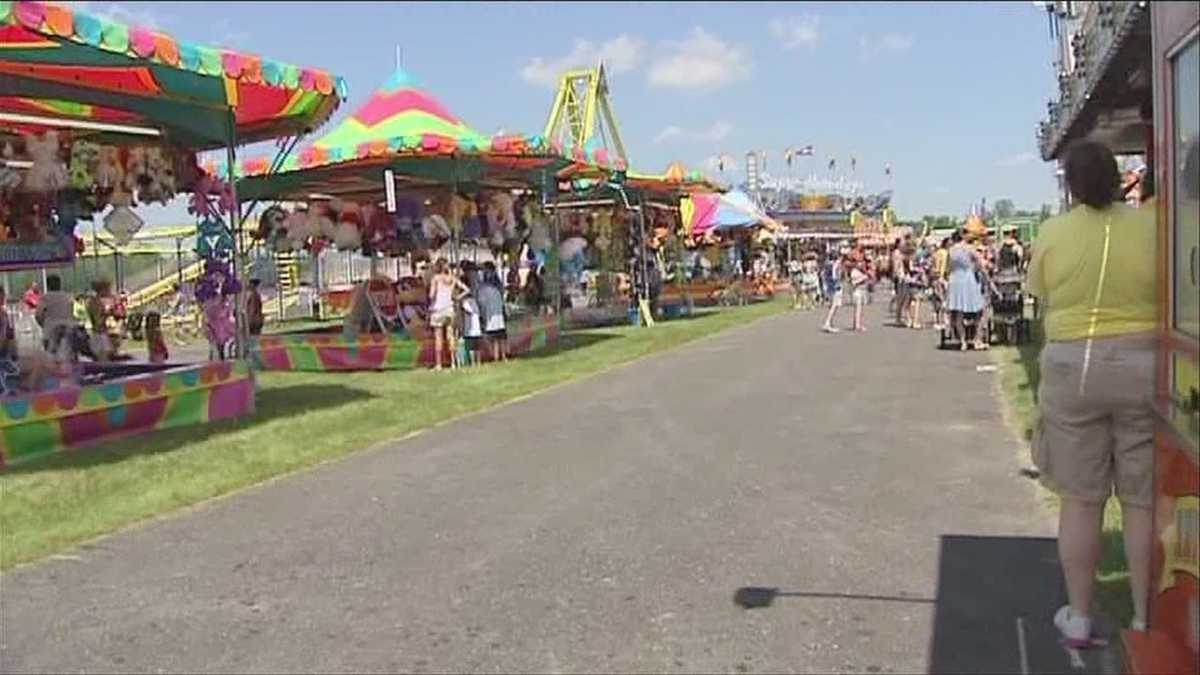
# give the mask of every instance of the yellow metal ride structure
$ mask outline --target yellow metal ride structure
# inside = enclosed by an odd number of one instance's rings
[[[557,141],[564,147],[587,147],[591,144],[613,149],[628,167],[628,158],[608,96],[609,92],[603,62],[594,69],[568,71],[561,78],[558,91],[543,134],[547,141]]]

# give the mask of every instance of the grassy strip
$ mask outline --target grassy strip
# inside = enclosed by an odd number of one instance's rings
[[[999,368],[1000,384],[1006,404],[1008,421],[1018,435],[1028,443],[1032,438],[1038,415],[1035,396],[1040,379],[1039,356],[1042,344],[1042,337],[1039,324],[1032,339],[1028,344],[1017,347],[1002,346],[992,348],[991,352]],[[1126,625],[1133,615],[1129,585],[1129,580],[1121,531],[1122,519],[1119,503],[1113,498],[1106,506],[1104,518],[1102,554],[1098,572],[1097,599],[1103,609]],[[1039,485],[1039,491],[1044,505],[1057,513],[1058,497]]]
[[[690,319],[665,322],[652,329],[625,327],[596,329],[568,333],[556,347],[504,364],[490,365],[469,372],[263,373],[259,379],[258,411],[254,418],[165,431],[62,454],[8,469],[0,478],[0,570],[40,558],[133,523],[366,448],[460,416],[466,415],[783,311],[788,304],[779,301],[735,309],[707,312]]]

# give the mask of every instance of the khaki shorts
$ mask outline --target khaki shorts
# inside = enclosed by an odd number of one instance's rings
[[[436,328],[440,328],[450,326],[454,318],[454,314],[453,310],[438,310],[440,311],[433,312],[430,318],[430,325]]]
[[[1091,350],[1090,363],[1081,392],[1086,341],[1048,342],[1043,349],[1040,360],[1039,421],[1033,441],[1033,460],[1041,471],[1043,484],[1062,497],[1092,503],[1103,503],[1114,493],[1128,506],[1151,507],[1153,502],[1153,439],[1154,417],[1152,409],[1156,344],[1154,335],[1141,334],[1095,339]]]

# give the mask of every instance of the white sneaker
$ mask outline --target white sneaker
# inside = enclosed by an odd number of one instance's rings
[[[1089,617],[1077,615],[1072,610],[1068,604],[1058,610],[1054,616],[1054,624],[1062,635],[1064,646],[1076,649],[1086,649],[1093,646],[1093,642],[1091,638],[1091,621]]]
[[[1144,619],[1136,619],[1136,618],[1131,621],[1129,628],[1131,631],[1140,632],[1147,632],[1147,625]]]
[[[823,326],[822,330],[827,333],[831,333],[831,334],[840,332],[840,330],[831,326],[827,325]]]

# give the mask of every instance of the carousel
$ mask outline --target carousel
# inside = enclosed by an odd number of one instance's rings
[[[205,285],[213,304],[234,305],[240,289],[235,233],[240,223],[238,202],[229,184],[201,172],[196,153],[224,148],[230,157],[237,144],[295,135],[325,122],[339,104],[345,87],[328,73],[179,41],[169,35],[96,17],[67,6],[38,2],[0,2],[0,269],[68,268],[82,243],[74,234],[80,221],[98,221],[119,242],[128,242],[144,223],[136,212],[141,205],[168,202],[185,193],[198,220],[209,265]],[[0,465],[12,465],[57,451],[122,436],[249,415],[254,411],[254,379],[248,362],[234,359],[235,346],[220,360],[188,364],[159,358],[150,363],[129,361],[110,335],[113,297],[101,292],[94,298],[93,335],[68,321],[44,326],[41,344],[22,344],[2,355],[3,391],[0,400]]]

